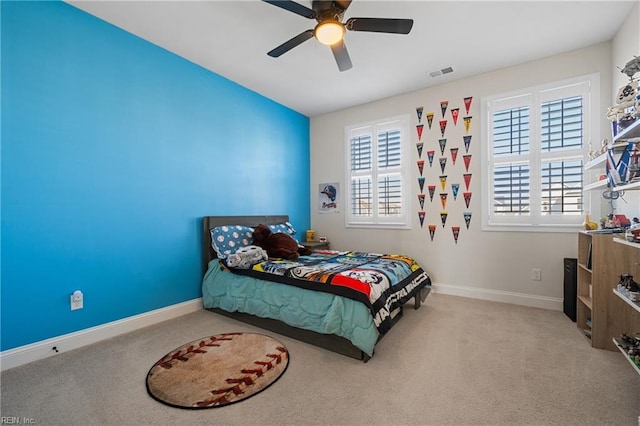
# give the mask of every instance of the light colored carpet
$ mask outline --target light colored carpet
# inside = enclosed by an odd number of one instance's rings
[[[415,311],[407,305],[404,317],[378,345],[374,357],[365,363],[271,333],[289,348],[291,361],[288,370],[272,387],[246,401],[217,409],[192,411],[168,407],[152,399],[145,390],[145,377],[151,365],[170,350],[202,336],[235,331],[257,332],[261,330],[207,311],[197,312],[99,343],[6,371],[1,374],[1,415],[32,419],[39,425],[167,425],[190,424],[263,425],[267,424],[322,425],[637,425],[640,414],[640,377],[620,353],[591,348],[572,322],[563,313],[436,294],[431,294],[420,310]]]

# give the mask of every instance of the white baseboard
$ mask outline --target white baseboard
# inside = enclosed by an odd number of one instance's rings
[[[563,311],[563,299],[550,297],[511,292],[500,291],[496,290],[440,284],[433,283],[432,290],[436,293],[478,299],[513,304],[532,307],[559,311]]]
[[[203,309],[202,298],[191,300],[141,314],[71,333],[63,335],[4,351],[0,353],[0,372],[14,367],[45,358],[119,335]],[[57,347],[58,353],[51,348]]]

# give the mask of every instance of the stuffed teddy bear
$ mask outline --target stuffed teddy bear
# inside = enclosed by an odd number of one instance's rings
[[[253,243],[266,251],[269,257],[286,259],[290,260],[297,259],[300,254],[309,254],[308,250],[302,246],[299,246],[297,242],[290,236],[284,233],[279,232],[273,233],[269,227],[263,224],[259,224],[254,230],[253,235]]]
[[[239,249],[233,254],[229,255],[226,260],[227,266],[242,269],[250,269],[255,264],[268,259],[268,255],[261,247],[254,245],[250,245]]]

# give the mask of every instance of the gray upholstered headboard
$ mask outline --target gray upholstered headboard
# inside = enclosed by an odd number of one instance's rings
[[[289,221],[288,215],[272,215],[270,216],[207,216],[203,217],[203,268],[203,276],[207,270],[209,262],[217,257],[215,252],[212,247],[211,233],[210,230],[218,226],[227,225],[241,225],[255,227],[260,224],[269,225],[283,223]]]

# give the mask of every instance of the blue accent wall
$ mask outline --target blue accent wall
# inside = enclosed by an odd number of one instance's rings
[[[1,165],[1,351],[201,297],[201,217],[211,215],[288,214],[301,234],[310,223],[309,118],[62,2],[2,2]],[[70,311],[70,294],[78,288],[84,292],[84,310]]]

